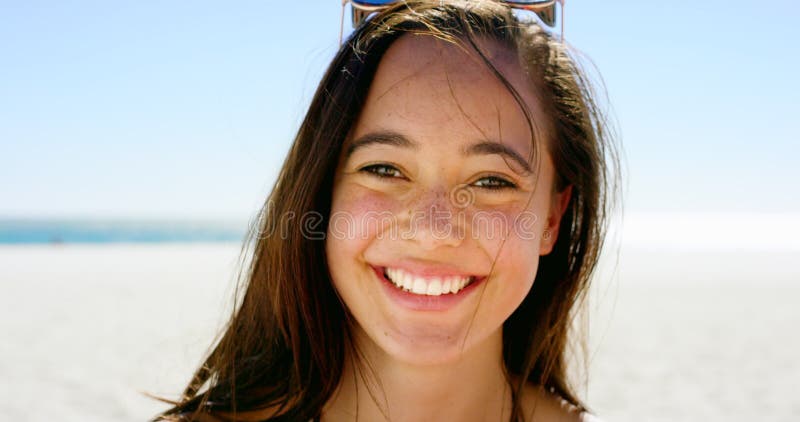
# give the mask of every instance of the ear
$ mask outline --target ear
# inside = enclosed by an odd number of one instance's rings
[[[572,189],[571,184],[560,192],[554,193],[552,197],[549,212],[542,235],[540,237],[540,242],[539,255],[546,255],[551,252],[557,240],[560,224],[562,217],[565,212],[570,201]]]

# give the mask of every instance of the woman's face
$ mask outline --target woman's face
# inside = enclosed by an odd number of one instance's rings
[[[570,190],[553,193],[554,168],[546,148],[541,108],[532,89],[508,52],[493,44],[484,44],[493,62],[521,94],[533,116],[537,128],[533,134],[538,150],[534,154],[530,129],[525,116],[511,94],[478,58],[453,45],[429,36],[404,36],[397,40],[382,58],[362,111],[343,148],[334,180],[331,219],[326,240],[327,259],[334,285],[355,320],[355,341],[408,363],[426,364],[452,361],[477,346],[501,338],[501,326],[531,290],[540,256],[550,252]]]

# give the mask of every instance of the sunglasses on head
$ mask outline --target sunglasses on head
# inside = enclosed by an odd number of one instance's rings
[[[564,4],[565,0],[528,0],[510,1],[502,0],[501,2],[514,9],[525,10],[534,12],[543,23],[550,27],[555,27],[556,21],[556,4],[561,4],[561,20],[560,24],[561,36],[563,42],[564,30]],[[371,14],[377,12],[403,0],[342,0],[342,9],[340,31],[340,45],[342,40],[344,23],[344,10],[347,3],[351,3],[352,21],[353,28],[355,28],[362,24]],[[445,0],[439,0],[443,4]]]

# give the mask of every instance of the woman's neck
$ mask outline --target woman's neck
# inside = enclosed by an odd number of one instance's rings
[[[502,331],[498,331],[460,356],[460,359],[445,364],[427,365],[415,365],[399,361],[384,353],[368,340],[359,342],[361,349],[369,361],[356,364],[352,356],[348,356],[339,387],[324,409],[322,422],[355,421],[357,416],[359,421],[382,421],[401,422],[427,420],[492,421],[508,420],[511,410],[511,390],[505,375],[502,357]]]

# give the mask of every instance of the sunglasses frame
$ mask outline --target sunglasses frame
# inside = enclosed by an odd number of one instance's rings
[[[555,27],[556,13],[556,4],[561,4],[560,35],[560,39],[563,44],[564,38],[564,12],[565,0],[546,0],[536,3],[527,3],[502,0],[503,3],[512,8],[534,12],[544,24],[550,27]],[[342,43],[343,35],[345,7],[348,3],[351,4],[352,25],[354,29],[360,25],[372,14],[386,8],[395,3],[402,1],[400,0],[381,5],[370,5],[359,3],[358,0],[342,0],[342,9],[340,23],[339,45]],[[444,0],[440,0],[440,3],[444,4]]]

